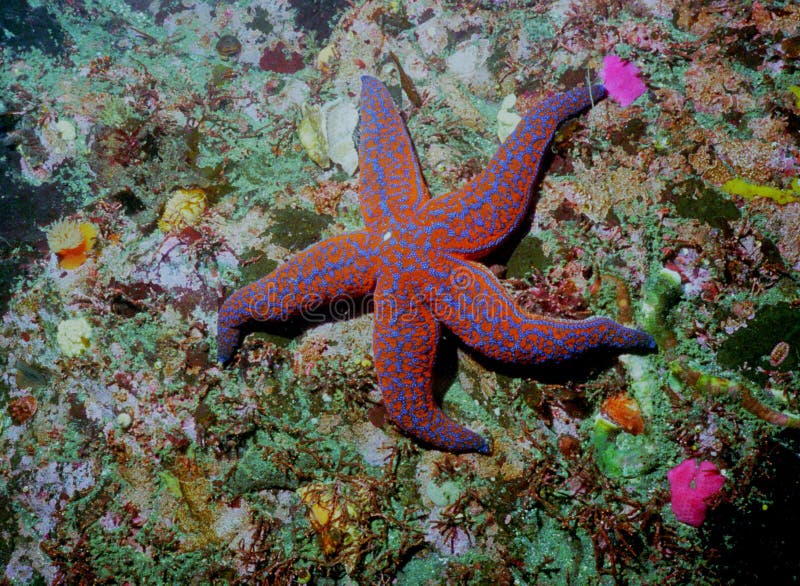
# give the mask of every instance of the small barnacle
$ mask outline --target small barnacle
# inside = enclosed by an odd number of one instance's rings
[[[116,419],[116,423],[119,427],[119,428],[123,430],[127,430],[132,424],[132,418],[130,414],[126,412],[122,412],[117,415]]]
[[[161,218],[158,222],[159,228],[166,233],[173,231],[178,231],[195,224],[201,214],[205,211],[207,202],[205,191],[198,188],[192,189],[176,189],[166,204],[164,211]]]
[[[234,35],[227,34],[220,37],[215,46],[216,50],[222,59],[226,60],[237,57],[240,53],[242,48],[241,42]]]
[[[57,255],[61,268],[72,270],[80,267],[88,259],[88,253],[94,246],[98,233],[96,226],[89,222],[80,222],[73,220],[60,220],[51,226],[47,233],[48,244],[51,251]]]
[[[791,347],[786,341],[780,341],[775,346],[770,353],[769,358],[769,362],[772,367],[777,367],[785,361],[789,354]]]

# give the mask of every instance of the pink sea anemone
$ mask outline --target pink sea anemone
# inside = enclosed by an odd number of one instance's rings
[[[685,460],[668,472],[668,476],[671,492],[671,504],[673,512],[679,521],[698,528],[705,519],[708,506],[707,500],[721,490],[725,480],[716,466],[711,461],[703,461],[698,465],[693,457]]]
[[[646,91],[646,86],[639,77],[640,71],[636,66],[612,54],[605,57],[603,63],[603,67],[600,72],[600,76],[608,92],[609,97],[623,107],[627,107]]]

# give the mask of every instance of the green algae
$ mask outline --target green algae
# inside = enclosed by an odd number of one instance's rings
[[[700,180],[690,180],[676,186],[674,191],[678,194],[675,204],[676,210],[681,217],[688,218],[694,218],[720,230],[729,229],[730,221],[736,220],[741,217],[741,212],[731,200],[721,196],[713,190],[707,187]]]
[[[681,279],[680,275],[666,267],[652,271],[645,284],[644,291],[644,297],[641,311],[643,328],[655,338],[659,346],[672,346],[674,338],[674,318],[670,317],[669,312],[680,299],[682,294]]]
[[[595,461],[602,472],[610,478],[617,479],[625,478],[630,479],[640,478],[655,468],[657,450],[651,439],[645,435],[633,435],[609,428],[607,424],[599,419],[594,428],[592,441],[594,448]]]
[[[426,494],[436,506],[443,507],[454,504],[463,493],[463,488],[453,481],[446,481],[440,484],[432,482],[425,486]]]
[[[800,308],[793,306],[789,303],[784,302],[760,308],[752,319],[722,342],[717,352],[717,361],[723,367],[740,371],[750,379],[760,384],[765,383],[767,376],[762,370],[774,370],[785,372],[797,370],[800,366],[800,356],[797,350],[800,346]],[[769,355],[779,342],[787,343],[791,349],[783,362],[775,366],[769,364]]]
[[[262,251],[258,250],[250,249],[242,255],[242,259],[246,264],[241,273],[241,279],[242,283],[250,283],[262,278],[272,272],[278,265],[278,261],[271,259],[264,255]],[[250,262],[255,258],[255,262]]]
[[[431,554],[426,556],[415,556],[404,565],[397,574],[396,580],[397,586],[417,586],[420,584],[435,584],[440,577],[447,566],[447,559],[443,556],[435,555]]]
[[[257,430],[254,436],[236,464],[234,469],[227,479],[225,487],[232,494],[239,495],[269,489],[286,489],[295,490],[300,484],[298,470],[310,475],[316,466],[312,455],[298,451],[298,439],[284,433],[268,433],[263,430]],[[273,455],[290,454],[290,458],[279,465]]]
[[[331,217],[300,208],[290,208],[277,209],[273,211],[274,221],[272,226],[266,230],[265,234],[269,235],[273,243],[293,251],[299,251],[320,240],[323,232],[331,222]]]
[[[553,584],[578,584],[591,583],[594,579],[594,557],[590,540],[582,531],[565,533],[561,529],[557,520],[534,509],[523,512],[522,519],[524,530],[516,530],[512,535],[512,551],[524,562],[522,566],[512,569],[512,574],[520,583]]]
[[[507,269],[506,274],[508,278],[523,278],[530,273],[532,269],[536,269],[544,273],[553,262],[553,258],[544,251],[542,239],[529,235],[523,238],[512,254],[507,263]]]

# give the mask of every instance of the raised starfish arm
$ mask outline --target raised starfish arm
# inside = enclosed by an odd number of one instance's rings
[[[429,310],[423,305],[409,303],[400,296],[381,290],[380,282],[376,290],[375,306],[376,310],[373,351],[378,379],[388,416],[407,434],[436,448],[452,452],[470,452],[489,453],[490,447],[485,439],[448,418],[434,401],[432,393],[432,373],[439,336],[439,326]]]
[[[242,341],[240,327],[249,321],[285,320],[304,313],[309,319],[315,317],[310,313],[334,300],[360,297],[372,291],[375,284],[375,261],[367,232],[355,233],[329,238],[304,250],[263,278],[233,293],[225,302],[219,311],[217,341],[219,362],[227,364]]]
[[[392,217],[401,218],[414,214],[421,204],[429,199],[429,193],[420,169],[419,163],[406,127],[386,87],[374,77],[363,76],[360,106],[360,135],[359,154],[361,210],[367,227],[380,231],[387,227],[379,227],[380,222]]]
[[[489,357],[503,362],[530,365],[559,363],[589,351],[603,350],[620,353],[644,353],[654,351],[657,344],[647,332],[625,327],[607,318],[600,317],[583,320],[570,320],[547,318],[526,313],[518,307],[489,270],[477,263],[456,259],[452,261],[450,276],[446,282],[439,283],[432,308],[435,316],[468,345]]]
[[[529,212],[532,185],[537,177],[546,151],[559,125],[605,97],[606,91],[602,84],[590,87],[582,87],[547,98],[537,108],[526,114],[514,131],[502,145],[483,172],[462,188],[430,201],[423,211],[441,249],[476,259],[486,255],[516,229]]]

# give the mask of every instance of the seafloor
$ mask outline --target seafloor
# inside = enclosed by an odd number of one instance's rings
[[[0,556],[5,584],[120,584],[785,584],[799,581],[800,470],[800,291],[800,5],[794,2],[558,1],[259,0],[215,3],[180,0],[4,0],[0,9],[0,129],[2,140],[0,243]],[[454,455],[423,448],[400,433],[386,418],[372,365],[372,315],[368,310],[346,319],[250,335],[230,369],[216,366],[216,318],[222,299],[310,244],[360,227],[355,125],[361,74],[384,80],[404,113],[432,193],[443,194],[477,174],[499,145],[498,133],[545,96],[594,80],[605,56],[612,52],[640,67],[648,92],[626,109],[606,100],[559,132],[540,184],[533,223],[516,248],[490,262],[518,303],[529,311],[570,318],[603,315],[647,329],[659,342],[659,353],[532,376],[487,363],[446,334],[438,359],[437,392],[448,415],[494,439],[493,455]],[[699,528],[681,523],[672,511],[668,471],[687,458],[710,461],[726,478]]]

